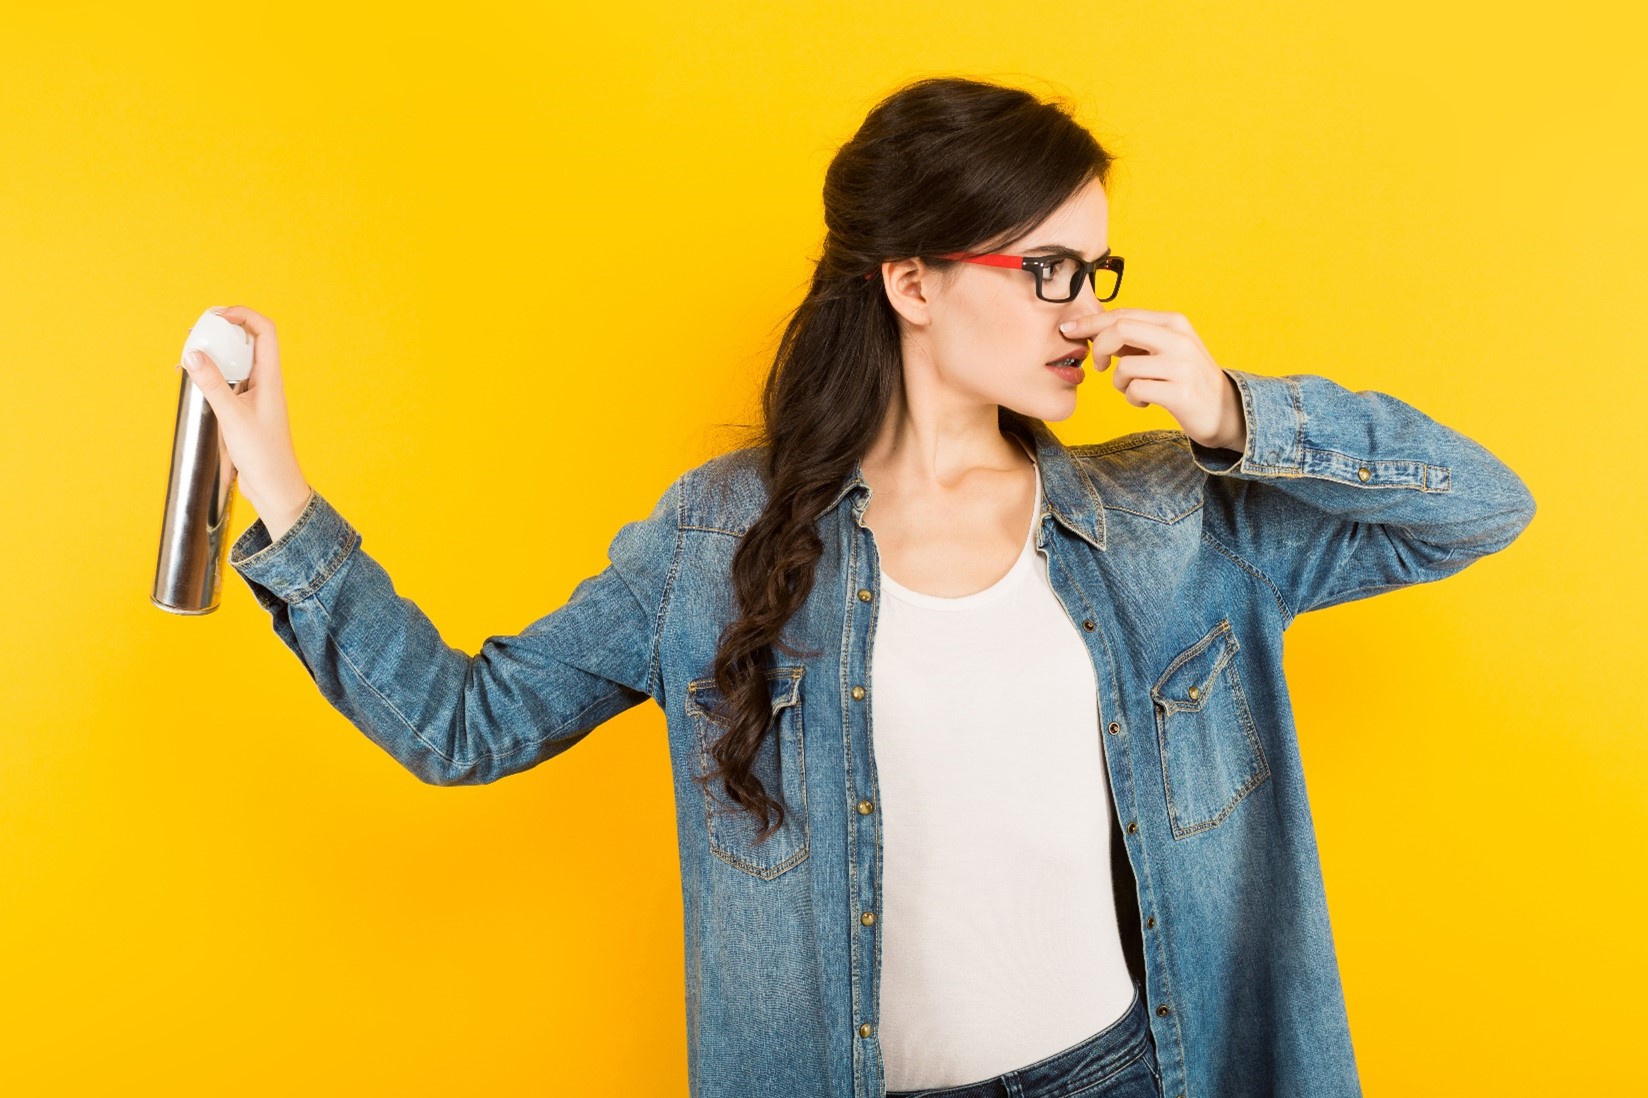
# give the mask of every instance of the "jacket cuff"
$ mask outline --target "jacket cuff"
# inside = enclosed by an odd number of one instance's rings
[[[309,501],[297,520],[279,539],[271,542],[268,527],[260,516],[230,548],[229,563],[248,582],[266,589],[285,603],[296,603],[311,596],[337,571],[361,540],[360,535],[319,492],[312,489]]]
[[[1246,445],[1243,451],[1209,447],[1190,440],[1190,453],[1197,466],[1206,472],[1215,474],[1246,473],[1254,474],[1300,472],[1305,466],[1304,447],[1305,415],[1298,386],[1289,379],[1224,368],[1239,389],[1246,426]]]

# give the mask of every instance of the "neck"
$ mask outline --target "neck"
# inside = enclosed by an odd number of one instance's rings
[[[861,461],[868,479],[871,470],[899,484],[915,488],[951,489],[959,486],[973,474],[1010,472],[1030,467],[1032,460],[1021,441],[1004,433],[1000,425],[998,405],[990,404],[935,410],[923,415],[899,398],[890,408],[879,431]]]

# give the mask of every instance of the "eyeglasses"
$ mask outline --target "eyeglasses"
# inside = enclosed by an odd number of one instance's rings
[[[1036,277],[1036,294],[1041,300],[1057,303],[1072,301],[1078,294],[1083,280],[1091,281],[1097,300],[1104,302],[1113,299],[1119,290],[1124,267],[1123,257],[1107,254],[1087,264],[1074,255],[1041,255],[1027,256],[1000,254],[970,255],[962,253],[950,253],[941,258],[1029,271]],[[1048,285],[1065,295],[1061,297],[1048,296]]]

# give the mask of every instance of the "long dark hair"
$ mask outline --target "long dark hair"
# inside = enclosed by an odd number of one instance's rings
[[[724,699],[723,732],[710,749],[717,767],[699,782],[721,778],[728,796],[762,820],[761,841],[783,824],[786,807],[767,792],[750,767],[773,720],[767,669],[774,648],[794,658],[820,655],[783,641],[781,630],[808,598],[823,545],[815,524],[876,435],[893,396],[902,387],[902,352],[896,316],[878,270],[883,261],[918,257],[937,270],[954,265],[938,257],[956,251],[988,251],[1035,228],[1093,178],[1107,187],[1113,158],[1064,108],[1063,100],[1042,101],[1028,91],[967,78],[926,78],[904,85],[873,107],[853,137],[837,151],[826,172],[823,193],[826,235],[809,290],[789,318],[762,392],[763,427],[748,450],[768,485],[766,506],[739,541],[730,576],[741,614],[720,636],[712,674]],[[1030,442],[1034,419],[999,406],[1000,428]]]

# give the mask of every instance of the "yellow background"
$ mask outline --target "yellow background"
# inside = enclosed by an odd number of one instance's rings
[[[1643,509],[1645,278],[1642,28],[1602,4],[845,2],[775,5],[589,4],[576,18],[528,4],[355,11],[349,5],[8,5],[0,19],[0,456],[6,473],[0,843],[0,1090],[8,1094],[684,1094],[686,1081],[679,876],[663,716],[651,703],[621,716],[558,761],[486,788],[424,787],[330,708],[234,573],[215,615],[175,617],[149,604],[186,329],[207,305],[248,304],[278,323],[297,448],[307,477],[364,533],[364,547],[459,648],[524,628],[602,566],[611,534],[754,415],[757,387],[822,241],[821,174],[874,101],[911,77],[979,75],[1074,99],[1078,115],[1117,156],[1110,241],[1129,261],[1121,305],[1184,312],[1220,364],[1269,374],[1313,373],[1397,395],[1488,446],[1530,484],[1539,513],[1519,542],[1451,579],[1304,616],[1289,632],[1288,662],[1355,1046],[1369,1095],[1541,1095],[1636,1083],[1626,1052],[1643,1029],[1645,770]],[[1133,409],[1101,374],[1058,434],[1071,443],[1175,424],[1161,408]]]

